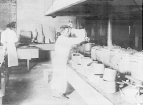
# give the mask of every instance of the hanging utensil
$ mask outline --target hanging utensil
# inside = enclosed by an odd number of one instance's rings
[[[41,23],[42,35],[42,43],[46,44],[45,43],[45,37],[43,29],[43,25]]]

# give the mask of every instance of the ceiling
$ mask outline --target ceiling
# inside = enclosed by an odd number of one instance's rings
[[[16,2],[16,0],[0,0],[0,3],[7,3]]]
[[[67,16],[71,15],[78,16],[90,16],[105,17],[105,18],[109,16],[109,15],[113,15],[111,16],[118,18],[124,17],[129,18],[142,18],[142,0],[84,0],[86,1],[73,5],[72,5],[66,8],[66,7],[62,9],[58,10],[60,11],[51,12],[50,14],[45,14],[48,16]]]

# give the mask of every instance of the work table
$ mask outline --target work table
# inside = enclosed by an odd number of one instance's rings
[[[51,51],[54,51],[54,45],[56,44],[47,44],[49,43],[45,44],[38,44],[32,43],[28,45],[23,45],[25,44],[22,45],[21,43],[21,46],[17,48],[18,58],[21,59],[26,59],[27,61],[27,69],[29,70],[30,69],[29,65],[29,61],[34,58],[39,58],[39,50],[43,50],[50,51],[51,53],[50,52],[51,56],[50,54],[51,57],[52,53]]]
[[[30,69],[29,65],[29,61],[34,58],[39,58],[39,49],[34,47],[22,46],[24,47],[21,47],[17,48],[18,59],[26,59],[27,61],[27,69],[29,70]]]
[[[49,50],[53,51],[55,46],[54,42],[53,44],[48,43],[44,44],[39,44],[41,43],[37,44],[33,43],[31,44],[29,44],[29,46],[33,46],[39,48],[39,50]]]

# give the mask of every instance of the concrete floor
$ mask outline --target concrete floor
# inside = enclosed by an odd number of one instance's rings
[[[44,72],[46,68],[46,71],[52,71],[52,67],[50,62],[40,62],[40,63],[32,61],[30,64],[31,70],[29,71],[26,70],[26,63],[24,62],[20,62],[20,64],[18,67],[14,67],[11,74],[10,73],[10,78],[8,87],[7,87],[5,96],[3,98],[3,105],[87,105],[85,102],[73,88],[69,85],[68,86],[67,93],[69,93],[68,97],[70,98],[67,100],[60,99],[54,98],[52,96],[52,91],[50,87],[50,80],[49,83],[47,78],[44,78]],[[49,78],[51,78],[51,72],[49,72]]]

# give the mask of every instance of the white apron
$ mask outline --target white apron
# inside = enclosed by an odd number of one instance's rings
[[[8,55],[8,67],[14,66],[18,66],[18,60],[17,53],[16,49],[15,44],[18,40],[16,34],[13,30],[9,29],[7,29],[1,33],[1,43],[3,43],[4,49]]]
[[[7,48],[8,60],[8,67],[17,66],[18,66],[18,60],[17,53],[16,49],[15,44],[9,43],[11,44],[7,44]]]
[[[69,38],[64,36],[60,36],[57,40],[57,41],[55,45],[55,56],[53,60],[53,74],[51,87],[54,91],[55,90],[60,93],[65,93],[67,86],[67,63],[70,50],[72,46],[72,45],[82,42],[80,41],[84,41],[80,39],[82,38],[77,39],[79,38]]]
[[[67,70],[66,69],[67,63],[66,59],[61,56],[62,57],[57,57],[52,61],[54,62],[53,65],[53,74],[51,87],[54,91],[55,90],[60,93],[65,93],[67,85]]]

